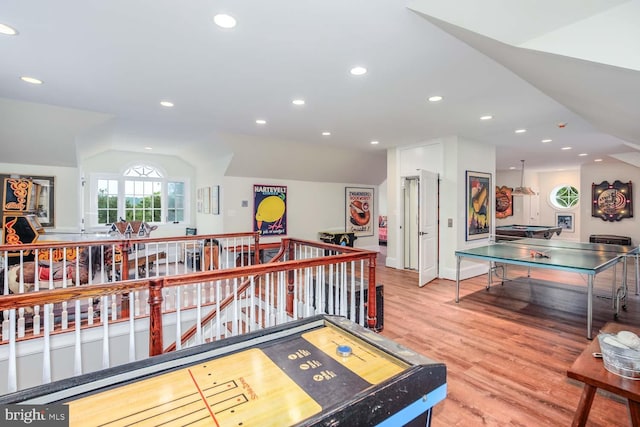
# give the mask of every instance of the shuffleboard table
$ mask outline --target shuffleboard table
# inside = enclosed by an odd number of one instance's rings
[[[432,360],[341,317],[317,316],[260,331],[162,355],[6,395],[0,397],[1,405],[60,405],[68,409],[70,426],[178,425],[225,426],[430,426],[432,407],[446,397],[446,368],[444,364]]]

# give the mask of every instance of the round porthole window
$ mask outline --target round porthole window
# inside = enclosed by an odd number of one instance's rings
[[[553,189],[550,194],[550,203],[555,207],[559,209],[567,209],[575,207],[579,201],[579,191],[574,186],[568,185],[561,185]]]

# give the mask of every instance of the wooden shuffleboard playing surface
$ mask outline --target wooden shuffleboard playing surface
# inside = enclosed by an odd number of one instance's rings
[[[292,425],[320,412],[324,405],[329,406],[345,400],[357,392],[379,383],[403,371],[408,365],[392,358],[331,326],[327,326],[264,349],[249,349],[242,352],[150,378],[69,402],[71,425],[86,426],[171,426],[196,425],[243,426]],[[347,357],[338,356],[336,349],[338,345],[350,345],[353,353]]]
[[[290,327],[282,326],[265,331],[177,352],[55,383],[0,398],[0,403],[68,404],[70,426],[269,426],[324,425],[327,419],[334,425],[404,425],[419,417],[422,425],[429,424],[432,406],[446,396],[446,370],[444,366],[342,318],[321,316],[308,321],[292,322]]]

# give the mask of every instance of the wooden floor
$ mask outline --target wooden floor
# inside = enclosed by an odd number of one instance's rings
[[[534,271],[535,280],[526,279],[526,270],[512,269],[508,277],[523,277],[518,280],[495,285],[486,291],[486,275],[461,282],[461,303],[455,304],[455,281],[437,280],[420,289],[417,285],[417,273],[378,266],[376,280],[384,285],[384,335],[447,366],[447,398],[435,407],[432,425],[436,427],[451,426],[570,426],[582,391],[582,384],[566,378],[566,371],[589,342],[586,337],[586,279],[576,274]],[[630,426],[626,403],[613,395],[597,393],[591,411],[587,426]],[[611,299],[603,298],[612,292],[605,276],[596,279],[596,293],[603,296],[594,299],[594,338],[602,325],[614,319]],[[640,326],[640,298],[632,291],[627,302],[627,310],[621,312],[617,322]]]

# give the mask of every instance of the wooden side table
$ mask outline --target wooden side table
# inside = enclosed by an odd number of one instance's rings
[[[602,359],[593,357],[594,352],[601,352],[598,340],[594,339],[576,360],[567,372],[568,377],[584,383],[584,389],[573,420],[572,426],[585,426],[596,391],[599,388],[627,399],[631,421],[634,427],[640,427],[640,380],[631,380],[612,373],[606,370]],[[602,332],[616,333],[622,330],[628,330],[640,335],[640,328],[611,322],[602,327]]]

